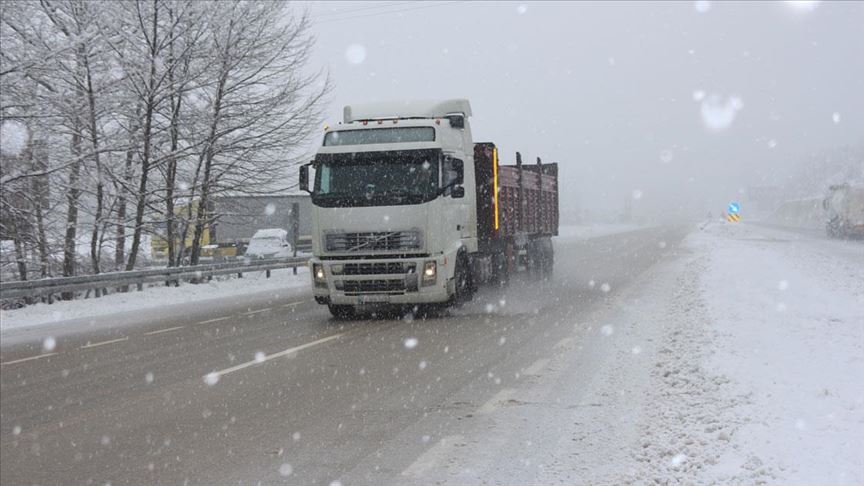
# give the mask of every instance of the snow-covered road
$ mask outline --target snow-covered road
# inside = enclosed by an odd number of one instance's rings
[[[297,484],[607,484],[864,484],[864,348],[864,245],[750,225],[714,223],[689,231],[679,228],[654,228],[591,238],[560,238],[556,243],[556,274],[550,282],[515,282],[506,290],[485,289],[474,302],[448,316],[430,319],[335,321],[301,289],[274,289],[232,296],[228,287],[220,300],[177,302],[169,306],[10,330],[3,333],[2,365],[2,469],[4,482],[146,483],[165,482],[212,484],[285,481],[285,470]]]

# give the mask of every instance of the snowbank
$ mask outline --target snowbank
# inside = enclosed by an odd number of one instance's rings
[[[95,299],[85,299],[70,301],[60,301],[49,305],[42,303],[18,309],[0,311],[0,331],[25,326],[34,326],[79,318],[103,316],[123,312],[159,308],[169,305],[235,297],[263,291],[291,288],[304,288],[309,285],[308,268],[300,267],[296,276],[288,269],[272,271],[271,278],[266,278],[265,272],[254,272],[244,273],[242,279],[231,277],[195,285],[182,283],[180,287],[171,287],[157,286],[145,288],[143,292],[118,293]]]
[[[553,450],[535,459],[543,462],[534,484],[741,484],[864,485],[864,291],[864,246],[859,242],[843,242],[751,225],[709,223],[686,238],[674,260],[660,263],[610,301],[608,306],[588,318],[595,333],[584,337],[566,359],[553,358],[548,367],[560,370],[547,386],[557,391],[542,397],[545,403],[580,402],[570,415],[549,413],[561,436],[547,432],[545,441],[553,441]],[[597,371],[587,385],[578,386],[579,360],[593,364]],[[536,428],[544,415],[529,418]]]
[[[753,479],[767,477],[786,483],[809,484],[864,484],[864,341],[864,246],[853,243],[841,243],[800,237],[783,232],[758,229],[751,226],[716,225],[691,238],[691,248],[708,256],[706,271],[699,280],[709,322],[706,329],[712,352],[703,362],[708,371],[731,381],[734,395],[746,398],[735,403],[734,420],[740,423],[717,462],[705,471],[720,482],[743,470],[749,470]]]

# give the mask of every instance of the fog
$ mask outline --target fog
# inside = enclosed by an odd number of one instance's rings
[[[739,3],[697,2],[596,4],[592,3],[302,2],[313,18],[317,44],[310,64],[328,71],[335,84],[327,114],[328,125],[338,124],[345,104],[382,100],[466,97],[472,102],[474,139],[498,143],[505,163],[513,163],[518,149],[528,161],[560,162],[561,208],[564,220],[617,218],[631,204],[634,217],[643,220],[704,218],[709,211],[718,215],[730,200],[742,198],[750,185],[778,185],[802,158],[822,150],[864,142],[864,44],[861,40],[864,2],[807,2]]]

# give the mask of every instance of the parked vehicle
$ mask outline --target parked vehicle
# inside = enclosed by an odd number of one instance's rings
[[[249,241],[245,254],[247,258],[256,258],[260,259],[267,258],[281,258],[293,256],[293,250],[288,240],[288,231],[278,228],[272,228],[270,229],[263,229],[256,231]]]
[[[327,132],[314,160],[300,169],[300,187],[312,193],[313,215],[311,272],[315,299],[338,317],[352,316],[360,305],[372,304],[423,305],[451,305],[469,301],[479,285],[489,282],[504,283],[514,271],[526,270],[548,276],[553,270],[553,249],[551,239],[559,230],[557,164],[522,165],[521,155],[516,153],[516,166],[500,166],[498,148],[492,143],[473,143],[470,126],[471,106],[465,99],[434,102],[407,102],[346,106],[343,123]],[[314,187],[309,189],[309,168],[314,169]]]
[[[831,185],[823,202],[823,207],[826,212],[826,231],[829,237],[840,238],[864,237],[864,186],[858,186],[847,184]]]
[[[308,250],[311,246],[309,233],[311,229],[310,203],[308,195],[240,195],[236,196],[221,196],[211,199],[205,211],[208,222],[203,228],[201,240],[201,259],[205,261],[231,259],[245,254],[250,241],[250,237],[258,228],[277,227],[284,227],[288,233],[288,242],[292,241],[292,233],[294,225],[293,208],[297,209],[296,221],[298,234],[298,251]],[[175,254],[184,254],[186,260],[191,252],[195,225],[190,223],[197,211],[199,201],[194,199],[191,203],[175,205],[175,219],[174,242]],[[151,244],[153,259],[164,260],[168,258],[167,224],[163,221],[156,225]],[[180,239],[185,227],[185,238]]]

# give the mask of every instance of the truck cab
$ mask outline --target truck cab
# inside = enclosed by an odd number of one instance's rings
[[[468,291],[470,273],[468,255],[477,252],[477,229],[476,196],[473,163],[474,147],[469,120],[471,109],[467,99],[449,101],[389,103],[345,106],[343,123],[327,131],[313,162],[301,168],[300,187],[310,191],[313,205],[313,229],[311,269],[314,296],[319,303],[328,305],[333,314],[342,317],[352,314],[357,306],[369,304],[422,304],[445,303]],[[309,168],[314,170],[314,180],[310,189]]]

